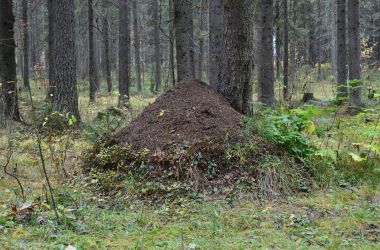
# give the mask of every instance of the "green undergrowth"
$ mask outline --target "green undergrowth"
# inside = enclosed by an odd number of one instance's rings
[[[311,105],[306,105],[299,108],[289,110],[285,109],[271,110],[256,107],[255,115],[244,119],[245,129],[243,135],[244,141],[232,144],[227,141],[223,144],[216,144],[206,139],[187,145],[173,144],[164,151],[151,153],[147,150],[135,151],[132,146],[119,143],[118,139],[111,135],[101,137],[94,143],[94,147],[85,154],[83,165],[86,173],[92,180],[92,187],[99,192],[106,192],[117,205],[136,200],[142,200],[153,203],[178,202],[185,200],[203,200],[215,197],[233,199],[247,194],[252,197],[274,198],[287,196],[302,192],[309,192],[315,189],[360,184],[364,180],[377,184],[379,180],[379,124],[377,108],[362,109],[352,116],[342,116],[347,109],[333,106],[324,108]]]
[[[234,199],[241,194],[271,198],[279,197],[301,191],[306,191],[311,184],[308,172],[303,162],[273,145],[267,143],[259,137],[251,137],[250,142],[227,145],[216,144],[208,140],[196,142],[191,145],[172,145],[167,150],[151,154],[148,150],[134,151],[130,145],[119,144],[117,140],[109,139],[99,140],[94,148],[85,155],[84,166],[85,174],[92,178],[92,187],[113,197],[113,201],[122,202],[130,202],[136,199],[154,203],[162,203],[169,202],[180,203],[184,200],[202,200],[214,197]]]
[[[11,135],[6,129],[0,131],[0,166],[5,163],[11,141],[13,154],[7,169],[20,178],[27,200],[22,200],[17,181],[0,171],[0,249],[64,249],[70,246],[80,249],[379,249],[380,235],[379,145],[380,141],[379,108],[374,101],[364,108],[356,109],[345,106],[336,106],[329,102],[321,107],[308,105],[288,110],[280,109],[272,111],[262,108],[255,108],[255,116],[246,119],[244,137],[250,139],[243,143],[215,145],[206,140],[192,145],[173,145],[169,151],[149,156],[149,151],[134,152],[128,145],[121,146],[109,138],[123,127],[147,105],[155,100],[153,95],[131,96],[131,110],[117,110],[118,93],[108,94],[104,91],[98,95],[97,103],[88,103],[87,89],[79,89],[82,126],[78,128],[70,125],[75,120],[66,114],[47,113],[44,101],[46,95],[33,84],[33,92],[35,96],[42,139],[42,148],[53,187],[60,219],[55,218],[42,173],[35,132],[28,126],[13,123]],[[25,93],[21,93],[21,108],[27,122],[31,123],[31,109]],[[380,79],[378,70],[369,78],[362,76],[367,85],[371,84],[378,89]],[[80,167],[85,151],[89,156],[84,173]],[[324,92],[328,87],[320,84],[311,84],[320,87]],[[63,167],[69,176],[62,174]]]
[[[266,202],[262,204],[253,200],[192,202],[178,206],[144,207],[126,206],[121,210],[110,209],[108,202],[100,197],[94,197],[80,190],[78,186],[70,189],[67,195],[60,195],[61,211],[66,211],[67,217],[60,224],[56,223],[52,213],[42,212],[30,215],[27,220],[16,222],[10,219],[11,212],[0,204],[0,249],[64,249],[70,245],[80,249],[322,249],[377,249],[380,239],[380,213],[379,192],[371,186],[349,187],[342,189],[331,189],[305,196],[294,197],[284,201]],[[74,205],[71,198],[81,202],[77,210]],[[0,201],[12,198],[0,196]]]

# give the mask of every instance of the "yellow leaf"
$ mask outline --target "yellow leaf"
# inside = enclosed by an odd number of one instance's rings
[[[314,123],[310,121],[310,122],[306,128],[305,126],[305,131],[309,134],[311,135],[315,133],[316,129]]]
[[[366,160],[366,158],[364,158],[356,154],[352,153],[350,153],[351,156],[353,160],[357,162],[361,162]]]
[[[164,116],[165,112],[165,110],[160,110],[160,111],[157,115],[158,118],[160,118]]]

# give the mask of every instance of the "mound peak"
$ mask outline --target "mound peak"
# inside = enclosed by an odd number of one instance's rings
[[[197,80],[180,81],[168,90],[162,95],[152,104],[145,108],[139,116],[132,120],[130,124],[119,133],[118,137],[122,143],[130,144],[135,149],[140,150],[146,148],[152,151],[164,150],[168,146],[174,144],[190,144],[202,140],[206,138],[216,143],[223,143],[227,140],[231,142],[237,141],[243,128],[242,123],[242,117],[238,112],[233,109],[225,98],[211,87],[204,83]]]

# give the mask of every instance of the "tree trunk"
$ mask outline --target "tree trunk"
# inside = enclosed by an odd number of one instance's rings
[[[288,25],[289,27],[288,16],[288,0],[283,0],[283,8],[284,28],[283,26],[284,34],[284,40],[283,38],[284,46],[284,56],[283,69],[283,97],[286,101],[289,97],[289,47],[289,32]]]
[[[261,62],[259,74],[259,101],[271,107],[275,107],[274,86],[274,81],[273,48],[273,0],[261,0],[261,30],[262,28],[261,35],[262,33],[261,41],[260,62]]]
[[[281,21],[280,12],[280,0],[276,0],[275,10],[276,12],[276,18],[275,16],[276,22],[276,40],[275,44],[276,50],[276,79],[280,79],[281,71],[281,52],[280,54],[281,46],[281,24],[280,19]]]
[[[207,16],[208,0],[201,0],[201,4],[200,25],[200,35],[199,48],[198,69],[198,79],[201,80],[203,79],[204,63],[205,41],[204,36],[207,31],[206,26],[207,28]]]
[[[309,13],[308,2],[309,4],[308,0],[304,0],[304,19],[303,21],[304,25],[304,29],[306,32],[306,34],[304,36],[305,54],[304,63],[310,65],[310,58],[311,60],[310,53],[310,42],[308,34],[309,33],[311,29],[309,26],[309,15],[311,15],[310,11]]]
[[[80,119],[78,107],[77,81],[76,76],[75,34],[74,1],[75,0],[49,0],[48,3],[49,29],[49,50],[48,54],[49,68],[49,85],[48,98],[50,101],[53,108],[54,109],[64,114],[69,113],[73,114],[78,120]]]
[[[361,73],[361,68],[360,64],[361,60],[361,54],[360,31],[360,19],[359,0],[348,0],[348,31],[349,37],[348,41],[349,53],[349,73],[350,95],[350,103],[354,105],[362,105],[361,90],[362,86]]]
[[[137,85],[137,89],[138,93],[141,93],[142,89],[141,69],[140,47],[140,41],[139,26],[138,17],[137,0],[133,0],[133,23],[134,37],[135,57],[136,77]]]
[[[222,82],[223,63],[224,61],[223,55],[224,51],[224,30],[223,13],[223,7],[222,0],[210,0],[209,3],[209,83],[214,89],[219,89],[220,85]]]
[[[186,0],[174,0],[174,20],[176,43],[177,71],[177,75],[178,81],[192,79],[195,77],[194,49],[193,21],[193,10],[192,1]]]
[[[30,88],[29,75],[29,51],[28,47],[29,43],[29,32],[28,11],[28,1],[26,0],[22,0],[22,15],[23,35],[23,83],[25,88],[28,89]]]
[[[0,63],[0,82],[2,83],[0,95],[0,119],[12,119],[16,121],[21,121],[18,103],[18,92],[17,85],[15,51],[14,26],[15,19],[13,13],[13,6],[12,1],[6,0],[0,0]]]
[[[294,76],[297,67],[296,62],[296,49],[297,41],[298,41],[296,29],[297,29],[297,10],[298,4],[297,4],[299,0],[293,0],[292,3],[292,21],[291,36],[290,49],[290,61],[291,75]]]
[[[161,53],[160,46],[161,48],[160,39],[160,5],[159,0],[152,0],[153,2],[153,10],[154,30],[154,37],[155,57],[155,92],[159,92],[161,88]]]
[[[337,44],[336,49],[337,47],[337,65],[336,63],[337,69],[337,98],[339,102],[343,101],[347,99],[347,69],[346,62],[347,64],[346,35],[346,0],[336,0],[337,6],[337,34],[336,40]]]
[[[169,25],[170,39],[169,65],[169,69],[171,73],[172,83],[174,85],[176,81],[175,74],[175,61],[174,42],[175,38],[174,37],[175,34],[174,29],[174,13],[173,0],[168,0],[169,2],[169,9],[170,21]]]
[[[104,52],[105,72],[105,76],[107,83],[107,89],[110,94],[112,91],[112,75],[110,61],[110,47],[109,38],[110,40],[109,33],[109,21],[108,23],[109,17],[109,0],[103,0],[103,5],[104,15],[102,19],[103,23],[103,32],[104,48]]]
[[[223,82],[219,89],[219,90],[231,104],[234,109],[243,114],[249,114],[249,103],[252,93],[251,75],[252,67],[252,41],[251,8],[252,0],[223,0],[224,14],[225,53],[226,57],[225,62]]]
[[[321,79],[321,73],[322,55],[322,44],[323,28],[321,8],[321,0],[317,0],[317,4],[318,20],[317,19],[318,25],[317,23],[318,28],[317,37],[317,48],[318,52],[317,63],[317,71],[318,79]]]
[[[95,28],[94,15],[94,11],[93,7],[94,3],[94,0],[88,0],[88,14],[89,44],[89,67],[90,89],[90,102],[95,102],[96,100],[96,93],[98,89],[99,85],[98,58],[96,40],[94,33]]]
[[[131,83],[130,64],[131,47],[129,21],[129,11],[128,0],[119,0],[119,106],[123,108],[129,106],[129,100],[130,96],[129,89]]]

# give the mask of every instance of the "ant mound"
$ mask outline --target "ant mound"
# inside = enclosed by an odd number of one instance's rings
[[[299,183],[291,180],[300,180],[294,176],[305,176],[306,184],[309,174],[298,160],[264,138],[254,129],[243,123],[243,117],[231,107],[224,97],[203,82],[192,80],[180,82],[166,92],[150,105],[126,127],[111,137],[100,138],[85,155],[83,165],[84,169],[94,181],[95,189],[103,191],[107,197],[118,197],[121,201],[150,200],[153,204],[175,200],[179,197],[184,197],[196,195],[196,199],[204,197],[229,197],[230,195],[243,193],[264,195],[270,197],[287,194],[296,189]]]
[[[178,83],[167,91],[148,107],[124,129],[120,133],[118,137],[121,143],[130,144],[136,150],[149,149],[151,153],[164,150],[168,147],[175,144],[184,144],[189,145],[202,140],[206,139],[215,143],[235,142],[239,140],[239,137],[243,129],[242,122],[242,117],[238,112],[234,110],[221,94],[217,93],[214,89],[202,82],[195,80],[183,81]]]

